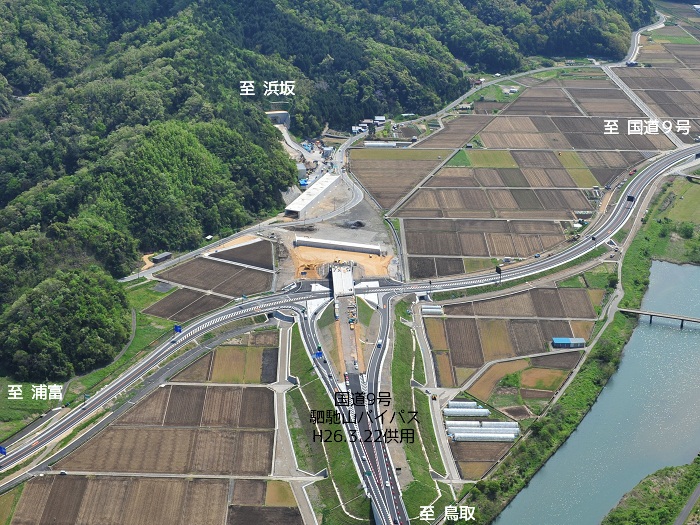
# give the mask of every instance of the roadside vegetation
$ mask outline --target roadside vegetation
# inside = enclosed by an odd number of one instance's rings
[[[602,521],[602,525],[621,525],[634,523],[636,525],[672,525],[700,481],[700,455],[691,463],[683,466],[663,468],[645,478],[634,489],[627,493]]]
[[[368,520],[371,513],[369,500],[365,496],[341,425],[323,421],[314,426],[310,420],[310,411],[325,413],[336,410],[322,383],[316,373],[305,349],[298,327],[295,323],[292,333],[290,364],[290,372],[299,378],[299,387],[307,403],[308,408],[295,404],[299,418],[299,425],[293,435],[300,438],[300,443],[295,445],[295,452],[302,460],[312,452],[324,451],[328,458],[327,465],[332,482],[328,479],[315,484],[319,491],[321,512],[323,516],[322,525],[359,523],[343,511],[332,484],[336,485],[346,509],[353,515]],[[323,463],[323,458],[317,464],[315,459],[305,462],[307,466],[311,465],[314,469]],[[343,436],[341,441],[335,441],[336,432]],[[317,432],[322,432],[324,441],[322,444]],[[325,441],[330,430],[331,440]]]

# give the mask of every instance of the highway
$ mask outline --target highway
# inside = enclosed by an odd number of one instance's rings
[[[280,293],[249,300],[208,315],[187,327],[172,340],[160,346],[108,385],[93,395],[81,408],[77,408],[35,435],[33,441],[20,445],[10,445],[0,468],[2,472],[21,463],[38,451],[74,429],[82,422],[90,418],[99,409],[124,392],[170,356],[181,349],[195,338],[242,317],[281,310],[293,310],[297,313],[305,342],[310,352],[315,351],[318,344],[314,316],[310,320],[301,305],[309,299],[330,298],[329,292],[310,292],[308,284],[296,283]],[[700,145],[693,145],[666,154],[636,175],[627,187],[613,210],[596,230],[564,251],[509,269],[503,269],[501,279],[505,281],[523,278],[563,265],[593,250],[623,227],[632,214],[642,192],[655,180],[674,165],[700,154]],[[408,517],[400,495],[399,487],[383,440],[367,442],[359,439],[350,445],[359,473],[370,471],[372,476],[362,476],[368,491],[385,523],[408,524]],[[391,300],[398,295],[421,291],[442,291],[478,286],[491,283],[495,280],[495,273],[490,273],[430,283],[403,283],[384,278],[377,287],[358,290],[358,294],[379,292],[381,321],[379,338],[383,340],[382,348],[372,352],[366,373],[366,393],[376,393],[379,389],[379,375],[386,348],[390,342]],[[342,378],[335,378],[327,363],[315,358],[315,365],[331,397],[338,386],[345,383]],[[375,420],[368,426],[366,413],[360,426],[346,427],[346,435],[350,436],[352,430],[364,437],[369,429],[375,437],[382,432],[381,425]],[[359,375],[352,374],[351,389],[362,389]],[[366,411],[370,407],[360,407],[357,414]],[[634,197],[633,201],[628,201],[627,196]]]
[[[90,418],[99,409],[124,392],[170,356],[181,349],[195,338],[239,318],[280,310],[294,310],[301,321],[300,325],[309,352],[315,351],[318,344],[315,327],[315,318],[307,319],[301,306],[306,300],[331,297],[328,292],[310,292],[308,285],[297,283],[286,291],[249,300],[213,313],[187,327],[171,341],[163,344],[108,385],[93,395],[81,408],[77,408],[36,434],[33,441],[20,445],[9,445],[0,470],[4,471],[23,462],[39,450],[71,431],[82,422]],[[693,158],[700,153],[700,145],[692,145],[683,149],[670,152],[637,174],[627,187],[613,210],[602,224],[592,233],[562,252],[509,269],[503,269],[501,277],[503,281],[523,278],[563,265],[589,252],[620,230],[630,217],[644,189],[675,164]],[[383,442],[358,440],[350,446],[360,474],[368,470],[372,476],[362,476],[379,513],[386,517],[386,523],[409,523],[396,478]],[[378,287],[358,290],[358,294],[379,293],[381,320],[379,338],[383,340],[382,348],[372,352],[366,374],[366,392],[376,394],[379,388],[379,376],[385,349],[390,343],[391,300],[396,296],[411,292],[452,290],[490,284],[495,280],[495,272],[430,283],[403,283],[384,278]],[[340,378],[335,378],[327,363],[317,359],[315,364],[331,397],[336,387],[345,382]],[[354,429],[360,437],[367,428],[376,436],[382,432],[381,425],[375,421],[370,426],[345,428],[347,432]],[[360,388],[358,374],[352,374],[354,388]],[[627,195],[634,197],[633,201],[627,201]],[[365,426],[368,418],[364,415]]]

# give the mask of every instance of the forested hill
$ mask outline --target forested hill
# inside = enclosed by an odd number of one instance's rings
[[[626,50],[631,27],[649,21],[653,10],[648,0],[393,0],[265,0],[243,1],[203,0],[7,0],[0,3],[0,364],[19,379],[61,379],[106,363],[128,337],[127,309],[123,294],[111,281],[135,269],[140,252],[193,249],[206,234],[227,234],[282,207],[279,190],[295,182],[296,169],[278,143],[279,134],[263,115],[273,99],[262,95],[263,80],[296,80],[295,95],[287,100],[297,135],[314,135],[326,123],[343,128],[370,114],[428,113],[467,90],[469,70],[510,72],[530,65],[529,55],[591,54],[621,57]],[[241,80],[255,80],[258,95],[242,98],[238,89]]]

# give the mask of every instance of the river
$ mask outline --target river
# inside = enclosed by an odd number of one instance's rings
[[[597,401],[578,428],[504,511],[494,523],[501,525],[597,525],[624,495],[646,476],[663,467],[690,463],[700,450],[700,384],[696,376],[700,367],[700,325],[688,322],[681,331],[677,321],[656,319],[649,326],[648,317],[643,317],[625,348],[619,369],[603,390]],[[643,300],[642,309],[661,312],[700,317],[700,267],[655,261],[652,265],[649,289]]]

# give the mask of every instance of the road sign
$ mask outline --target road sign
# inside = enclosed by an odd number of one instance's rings
[[[181,325],[174,325],[174,332],[176,333],[180,333],[182,332],[182,328]]]

